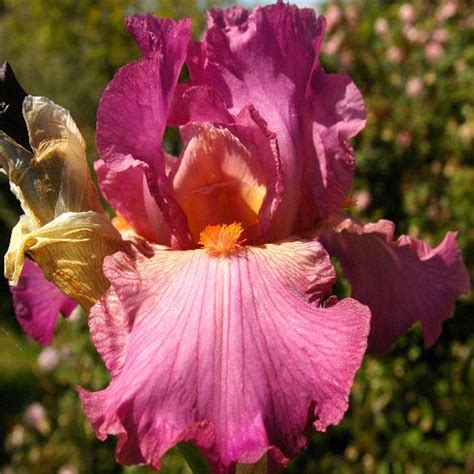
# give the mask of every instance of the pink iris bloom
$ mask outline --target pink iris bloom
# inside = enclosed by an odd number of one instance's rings
[[[134,248],[106,257],[104,271],[112,286],[91,311],[90,326],[94,342],[112,375],[111,385],[99,393],[80,391],[86,413],[101,440],[109,434],[118,435],[117,459],[124,464],[146,463],[158,470],[161,456],[178,441],[192,441],[202,449],[215,472],[231,472],[236,463],[254,463],[267,452],[271,463],[283,463],[305,445],[308,425],[321,431],[340,421],[346,409],[349,391],[366,346],[371,316],[367,307],[350,298],[337,302],[328,298],[336,275],[321,242],[340,259],[357,299],[372,309],[370,344],[373,351],[384,351],[417,320],[422,320],[424,338],[429,345],[440,335],[442,321],[452,314],[453,299],[468,288],[467,274],[452,233],[435,249],[406,236],[393,243],[393,225],[385,220],[366,228],[339,216],[352,183],[355,161],[348,141],[365,126],[365,114],[362,96],[348,76],[325,73],[317,60],[326,22],[311,11],[280,3],[248,13],[244,8],[210,11],[207,31],[201,43],[190,40],[190,21],[160,20],[150,16],[128,18],[126,23],[144,57],[120,69],[105,91],[98,112],[97,143],[102,158],[96,166],[103,193],[134,230],[150,242],[145,254]],[[165,126],[179,126],[184,146],[179,157],[171,157],[161,148]],[[178,84],[178,77],[185,62],[190,74],[189,82]]]
[[[107,389],[94,393],[79,389],[86,414],[101,439],[117,434],[117,460],[125,464],[145,463],[158,470],[163,453],[180,441],[191,441],[201,448],[214,472],[233,472],[237,463],[255,463],[267,453],[269,471],[278,468],[305,446],[311,428],[321,431],[339,422],[347,408],[350,389],[366,348],[382,353],[418,319],[427,345],[432,344],[440,334],[443,321],[452,315],[454,299],[470,287],[466,271],[453,232],[434,250],[421,241],[404,236],[393,242],[394,225],[386,220],[364,226],[342,215],[352,183],[355,164],[349,140],[366,125],[362,96],[348,76],[325,73],[317,59],[326,23],[312,11],[278,3],[249,13],[242,8],[209,11],[208,30],[200,43],[190,39],[190,20],[174,21],[145,16],[128,18],[126,22],[144,57],[121,68],[103,94],[98,111],[97,142],[101,159],[96,165],[101,191],[120,215],[123,244],[120,251],[105,256],[103,271],[111,285],[90,311],[89,324],[93,341],[113,377]],[[327,252],[338,257],[355,296],[338,302],[330,293],[336,276]],[[171,156],[161,147],[166,126],[179,127],[183,145],[179,157]],[[185,63],[191,77],[187,83],[177,83]]]

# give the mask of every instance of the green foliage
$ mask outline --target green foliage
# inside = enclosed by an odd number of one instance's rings
[[[447,230],[456,229],[472,276],[474,267],[474,165],[473,161],[474,117],[472,86],[474,79],[473,17],[467,0],[457,0],[457,11],[449,18],[440,19],[440,9],[450,1],[412,1],[415,17],[412,23],[400,19],[400,2],[362,1],[337,4],[339,18],[330,27],[323,47],[322,62],[329,71],[346,71],[362,90],[368,111],[368,124],[355,144],[358,168],[354,191],[357,202],[351,213],[365,221],[388,218],[397,222],[397,230],[438,244]],[[340,425],[314,435],[307,450],[290,463],[287,473],[457,473],[474,471],[473,395],[474,391],[474,348],[473,295],[459,302],[455,318],[446,323],[444,333],[434,347],[424,351],[418,327],[402,338],[385,357],[367,357],[354,385],[349,412]],[[109,377],[91,344],[84,317],[59,322],[51,354],[58,358],[58,364],[46,371],[43,352],[20,333],[13,317],[5,283],[1,288],[0,309],[4,318],[0,327],[0,392],[3,410],[0,415],[0,465],[5,473],[114,473],[141,474],[152,472],[146,467],[121,467],[114,462],[114,438],[100,443],[82,414],[75,388],[77,384],[94,391],[105,387]],[[93,134],[96,109],[100,94],[116,69],[139,54],[122,25],[125,14],[149,11],[174,18],[188,15],[201,20],[195,22],[195,33],[202,31],[204,15],[195,1],[117,0],[57,0],[5,0],[0,2],[0,42],[2,55],[11,61],[26,91],[47,96],[70,109],[88,141],[90,154],[94,158]],[[19,211],[3,180],[0,198],[0,250],[4,253]],[[174,474],[191,472],[176,447],[164,457],[162,473]],[[43,409],[42,416],[32,423],[31,404],[39,401]],[[341,296],[350,290],[343,280],[336,286]],[[171,146],[177,142],[172,130],[166,136]]]

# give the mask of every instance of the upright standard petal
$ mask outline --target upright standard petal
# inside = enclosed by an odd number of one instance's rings
[[[355,162],[349,139],[357,135],[365,127],[366,115],[362,95],[349,77],[341,74],[327,74],[317,63],[312,74],[307,92],[310,108],[306,115],[305,137],[309,137],[308,155],[304,170],[301,201],[299,206],[297,222],[294,229],[296,233],[312,230],[316,224],[341,208],[352,185]]]
[[[14,308],[16,317],[23,330],[34,340],[43,345],[49,345],[51,341],[54,328],[57,318],[60,313],[67,318],[77,306],[77,302],[65,295],[54,285],[50,282],[46,280],[42,271],[35,263],[27,259],[23,267],[18,284],[10,287],[13,298]]]
[[[339,423],[346,409],[349,390],[365,350],[370,316],[368,308],[349,298],[324,309],[322,302],[335,278],[334,270],[325,252],[317,242],[292,241],[276,245],[242,248],[226,258],[213,257],[203,249],[184,252],[155,247],[155,254],[149,259],[135,252],[119,253],[106,259],[105,272],[112,284],[111,289],[91,311],[90,328],[95,345],[113,374],[112,383],[104,390],[95,394],[80,390],[86,414],[102,440],[109,434],[118,435],[117,458],[122,463],[145,463],[159,469],[161,456],[178,441],[192,441],[204,451],[215,472],[233,472],[236,463],[254,463],[266,453],[282,461],[281,451],[286,456],[293,455],[306,444],[308,422],[323,432],[329,425]]]
[[[220,130],[223,135],[230,132],[234,141],[239,142],[249,156],[249,165],[254,168],[261,168],[262,182],[266,188],[264,197],[258,215],[258,231],[252,235],[252,242],[265,242],[270,240],[273,233],[274,217],[284,194],[283,178],[279,148],[276,135],[269,130],[267,124],[262,118],[254,107],[250,105],[241,110],[237,117],[226,111],[222,97],[213,89],[203,85],[187,87],[183,86],[175,95],[171,120],[174,125],[181,126],[180,131],[184,144],[183,159],[188,153],[188,148],[203,131],[209,127]],[[183,166],[180,159],[176,164],[176,168]],[[230,216],[220,222],[228,222]],[[171,179],[174,173],[170,174]]]
[[[146,178],[146,171],[148,167],[145,163],[135,160],[130,156],[124,159],[120,167],[111,168],[102,160],[95,161],[94,165],[100,189],[102,193],[114,210],[118,212],[137,234],[150,242],[170,246],[171,231],[150,191]]]
[[[324,18],[316,16],[312,9],[302,9],[279,2],[275,5],[257,9],[251,14],[241,8],[211,11],[208,30],[202,43],[191,44],[188,62],[192,84],[212,87],[221,95],[230,111],[235,114],[249,104],[253,104],[268,125],[269,130],[276,134],[280,150],[285,189],[281,205],[276,212],[273,238],[281,238],[298,231],[311,229],[320,220],[325,218],[341,206],[352,182],[353,165],[352,151],[347,142],[365,123],[364,106],[359,92],[347,77],[325,74],[318,62],[318,53],[325,27]],[[212,93],[213,106],[208,109],[214,114],[216,110],[215,93]]]
[[[432,248],[423,241],[403,236],[393,243],[394,224],[385,220],[363,226],[347,219],[339,224],[333,232],[322,233],[321,239],[329,253],[339,258],[343,268],[343,273],[352,285],[352,297],[369,306],[372,312],[371,329],[369,340],[369,350],[376,353],[385,353],[395,341],[402,334],[417,321],[421,322],[424,341],[427,347],[433,344],[442,332],[442,323],[453,315],[455,299],[462,294],[467,293],[470,287],[469,278],[460,250],[455,241],[456,232],[449,232],[439,246]]]
[[[175,87],[185,59],[188,43],[190,39],[190,23],[188,19],[180,21],[160,20],[151,16],[128,18],[127,24],[146,57],[121,68],[109,84],[101,98],[97,116],[97,145],[102,159],[112,168],[123,167],[123,162],[131,158],[147,164],[146,177],[152,196],[156,199],[171,230],[183,247],[192,245],[187,229],[186,220],[179,207],[169,194],[169,185],[166,173],[165,155],[162,146],[163,137]]]

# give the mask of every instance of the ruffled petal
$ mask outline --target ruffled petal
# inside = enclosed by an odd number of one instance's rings
[[[325,252],[317,242],[292,241],[280,244],[245,248],[228,258],[214,258],[203,250],[177,251],[156,247],[153,257],[147,258],[135,251],[121,252],[105,260],[105,272],[112,284],[111,289],[91,311],[90,328],[95,345],[113,374],[113,380],[105,390],[95,393],[80,390],[86,414],[102,440],[109,434],[118,435],[117,458],[122,463],[146,463],[157,469],[163,454],[180,440],[192,441],[202,449],[216,472],[231,472],[235,463],[254,463],[266,452],[282,461],[282,454],[293,455],[305,445],[308,422],[323,432],[329,425],[339,423],[346,409],[349,391],[365,350],[370,316],[368,308],[349,298],[327,308],[321,305],[335,279],[335,272]]]
[[[162,210],[164,218],[183,248],[192,244],[187,228],[186,220],[179,207],[169,195],[165,155],[162,148],[162,142],[172,98],[185,57],[190,36],[190,19],[180,21],[160,20],[151,16],[130,18],[126,23],[145,54],[144,59],[130,63],[119,70],[107,87],[101,98],[97,115],[97,145],[102,159],[112,168],[123,168],[123,162],[134,159],[149,165],[145,172],[150,191]]]
[[[308,90],[308,102],[311,106],[305,123],[310,125],[309,134],[311,141],[307,149],[309,155],[304,171],[301,201],[298,212],[298,221],[295,227],[296,233],[312,229],[316,224],[341,208],[347,195],[351,189],[355,165],[352,148],[348,140],[355,136],[364,128],[366,121],[364,102],[361,94],[353,82],[348,76],[337,74],[328,74],[318,65],[313,73]]]
[[[236,117],[227,112],[223,105],[222,99],[216,91],[206,86],[188,87],[182,96],[175,96],[176,120],[180,117],[185,117],[189,122],[179,120],[179,125],[184,124],[180,130],[184,145],[184,156],[188,153],[187,148],[191,140],[202,133],[203,129],[210,126],[209,122],[218,125],[220,129],[230,131],[237,141],[241,143],[250,157],[254,167],[262,167],[266,192],[258,215],[259,229],[256,234],[251,236],[251,243],[259,243],[271,240],[274,224],[274,216],[281,202],[284,191],[283,177],[279,149],[276,135],[269,130],[266,123],[253,106],[246,106]],[[182,165],[177,163],[177,167]]]
[[[241,8],[210,11],[209,28],[202,42],[191,44],[188,62],[192,83],[214,88],[223,98],[230,111],[235,114],[251,103],[268,124],[269,130],[276,134],[281,154],[285,191],[280,208],[276,211],[273,239],[283,238],[293,233],[309,230],[341,206],[351,185],[354,166],[351,148],[347,141],[365,125],[365,111],[360,93],[349,78],[339,75],[327,75],[319,65],[318,54],[325,27],[324,17],[317,17],[312,9],[302,9],[279,2],[275,5],[257,9],[251,14]],[[215,107],[202,105],[201,110],[215,114]]]
[[[29,144],[28,133],[22,111],[22,103],[27,94],[17,80],[13,71],[9,63],[5,62],[0,67],[0,130],[4,131],[9,136],[23,147],[27,149],[31,150]]]
[[[66,317],[77,307],[77,303],[73,300],[65,295],[49,281],[45,279],[44,275],[40,268],[28,258],[25,263],[17,286],[11,286],[10,288],[13,298],[14,307],[16,316],[19,323],[23,329],[29,336],[42,345],[50,345],[53,332],[59,313]]]
[[[164,218],[162,213],[151,194],[146,178],[147,165],[142,162],[135,160],[129,156],[124,159],[120,167],[110,168],[103,160],[99,160],[94,163],[100,189],[105,197],[114,209],[120,214],[136,233],[151,242],[170,246],[171,231]]]
[[[168,120],[168,126],[180,126],[192,122],[223,124],[232,123],[234,120],[233,116],[229,113],[222,97],[214,88],[204,85],[192,86],[188,84],[179,83],[173,98],[172,108]]]
[[[148,15],[143,17],[131,17],[125,22],[145,55],[144,59],[130,63],[119,70],[109,84],[101,97],[97,117],[97,144],[102,158],[107,162],[112,163],[130,155],[134,158],[149,164],[154,168],[164,168],[164,164],[154,163],[163,161],[162,142],[172,98],[185,57],[190,36],[190,19],[178,21],[157,18]]]
[[[37,228],[28,216],[23,216],[13,230],[9,248],[5,257],[5,275],[13,285],[18,284],[27,253],[41,268],[47,279],[51,281],[67,295],[74,299],[87,310],[102,296],[110,285],[102,271],[102,265],[104,257],[117,251],[122,246],[122,240],[119,234],[104,214],[89,211],[81,213],[65,213],[43,226]]]
[[[259,231],[258,215],[266,194],[266,180],[265,173],[258,160],[235,136],[225,129],[206,124],[200,127],[198,132],[188,143],[174,173],[172,173],[173,192],[174,196],[186,215],[189,228],[195,243],[199,242],[201,232],[208,225],[230,224],[234,222],[241,222],[246,232],[246,238],[253,238]]]
[[[403,236],[393,243],[394,224],[385,220],[363,226],[348,219],[339,224],[335,232],[327,232],[322,235],[321,239],[329,253],[340,259],[344,274],[352,286],[352,297],[369,306],[372,312],[371,329],[369,340],[369,350],[376,353],[385,353],[395,341],[402,334],[417,321],[421,322],[424,341],[427,347],[431,346],[441,334],[443,322],[453,315],[455,299],[462,294],[467,293],[470,287],[469,278],[460,250],[455,241],[457,233],[449,232],[441,243],[433,249],[423,241]]]

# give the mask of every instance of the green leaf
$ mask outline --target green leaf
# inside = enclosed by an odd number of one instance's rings
[[[210,470],[207,462],[204,456],[200,450],[194,444],[187,442],[182,442],[177,445],[179,449],[189,466],[191,470],[194,474],[210,474]]]

